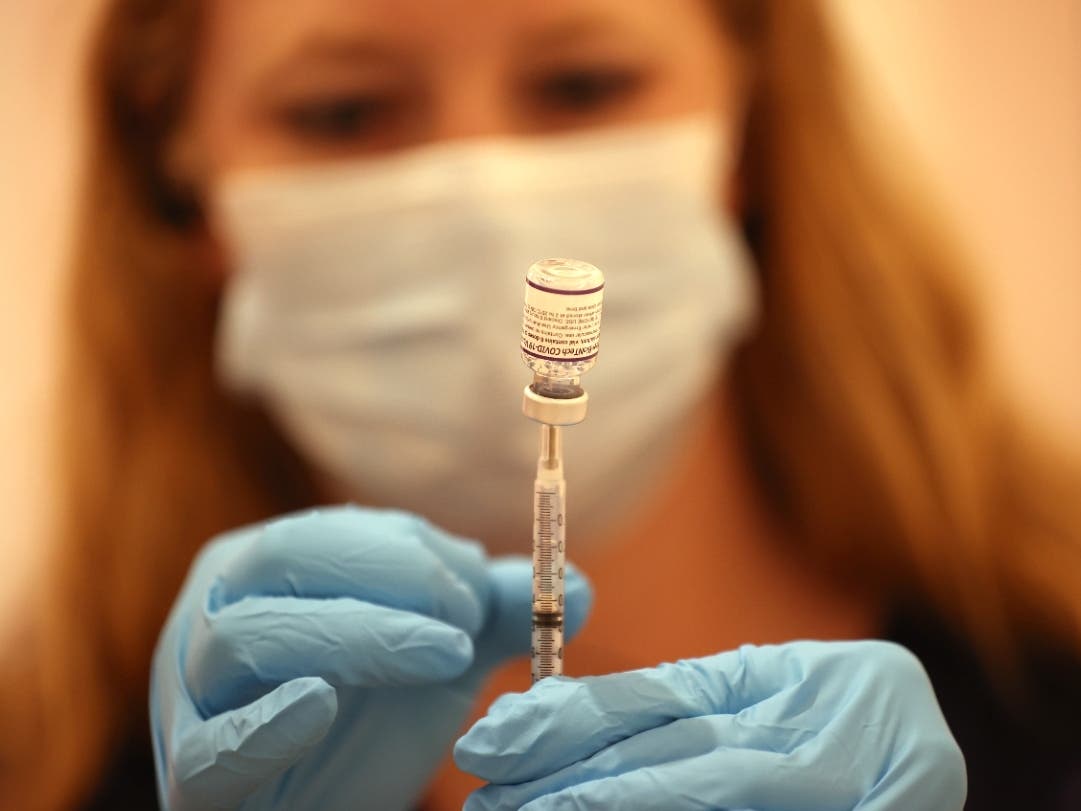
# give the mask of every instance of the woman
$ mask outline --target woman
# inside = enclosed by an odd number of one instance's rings
[[[518,547],[518,508],[498,496],[521,447],[499,408],[459,425],[469,388],[414,346],[444,335],[482,349],[506,340],[499,319],[463,318],[454,287],[439,287],[432,265],[474,290],[478,270],[520,285],[521,248],[593,258],[610,276],[598,388],[609,365],[614,398],[640,381],[617,361],[641,322],[678,359],[666,397],[621,399],[569,438],[571,490],[589,504],[578,521],[582,566],[597,580],[593,626],[581,637],[581,672],[612,672],[692,656],[691,665],[554,684],[502,702],[458,744],[459,765],[491,782],[471,807],[514,807],[540,796],[591,790],[578,759],[639,781],[596,807],[619,807],[644,794],[652,765],[594,733],[606,723],[561,690],[614,700],[626,722],[614,739],[639,740],[670,721],[725,717],[724,679],[744,665],[770,696],[810,696],[818,732],[835,716],[852,751],[826,745],[791,784],[753,762],[704,760],[706,771],[653,782],[687,788],[684,800],[721,806],[717,775],[742,775],[722,805],[787,808],[813,797],[840,807],[958,807],[958,765],[916,668],[893,648],[763,648],[709,658],[741,641],[878,636],[900,640],[922,656],[969,766],[969,808],[1069,806],[1079,754],[1058,720],[1077,704],[1081,558],[1068,464],[1034,441],[997,394],[955,279],[964,266],[921,196],[894,174],[860,116],[817,4],[729,0],[664,4],[566,3],[245,3],[116,0],[106,13],[91,68],[92,133],[71,300],[62,545],[18,656],[6,657],[4,788],[14,807],[118,806],[152,794],[142,702],[153,645],[195,551],[223,531],[255,524],[211,543],[193,568],[161,637],[151,694],[155,751],[166,806],[335,807],[364,800],[373,808],[406,807],[424,787],[488,670],[521,648],[527,571],[405,516],[350,509],[259,525],[276,515],[343,498],[406,508],[452,530],[482,538],[494,556]],[[872,797],[867,768],[886,763],[881,737],[850,739],[872,711],[862,699],[880,683],[882,710],[922,767],[898,766],[897,795]],[[711,711],[618,706],[618,701],[686,676],[689,666]],[[646,256],[667,273],[683,324],[644,316],[649,274],[619,276]],[[456,481],[444,458],[466,436],[490,453]],[[432,808],[460,805],[461,793],[444,776],[424,801]],[[581,623],[590,587],[568,580],[570,625]],[[367,619],[319,617],[302,613],[361,602]],[[648,751],[717,743],[683,725],[680,737]],[[630,461],[657,458],[663,480],[635,478]],[[500,760],[525,739],[549,748],[522,761]],[[648,612],[634,599],[645,579],[662,593]],[[765,688],[756,679],[799,670],[806,679]],[[752,729],[790,725],[791,702]],[[539,731],[530,721],[571,708],[573,715]],[[336,301],[369,317],[346,329]],[[506,390],[501,360],[481,369]],[[404,641],[421,638],[417,659],[402,658]],[[411,273],[440,294],[420,300]],[[815,787],[813,773],[850,777]],[[739,750],[776,752],[772,739]]]

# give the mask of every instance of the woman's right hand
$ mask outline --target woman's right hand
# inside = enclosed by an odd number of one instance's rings
[[[479,544],[453,538],[418,517],[403,513],[347,507],[314,511],[229,533],[211,542],[197,558],[159,638],[152,669],[150,711],[160,801],[163,809],[327,809],[351,808],[406,809],[415,801],[463,723],[485,672],[506,658],[529,651],[531,561],[525,558],[488,560]],[[567,630],[572,634],[584,621],[591,595],[585,579],[570,569],[567,578]]]

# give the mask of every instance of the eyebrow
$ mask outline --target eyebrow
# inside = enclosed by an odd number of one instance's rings
[[[531,45],[548,45],[561,44],[594,37],[599,34],[624,33],[642,33],[635,27],[599,14],[588,14],[569,20],[561,21],[545,27],[536,32],[527,33],[524,38]]]
[[[323,32],[308,38],[283,61],[290,61],[316,57],[336,61],[389,61],[395,58],[392,50],[380,44],[376,39],[358,35],[343,35]]]
[[[384,65],[401,61],[400,57],[391,49],[379,43],[376,39],[365,36],[320,32],[305,39],[297,46],[275,61],[273,65],[259,77],[258,84],[260,88],[273,88],[290,77],[297,66],[321,63],[331,65],[349,64],[354,65]]]
[[[280,58],[259,80],[259,88],[275,87],[287,78],[298,65],[315,63],[384,66],[402,61],[400,53],[382,43],[376,38],[360,33],[352,34],[329,31],[316,32]],[[623,32],[642,33],[639,29],[596,13],[556,22],[523,34],[522,41],[528,44],[528,48],[540,52],[563,45],[571,45],[601,35]]]

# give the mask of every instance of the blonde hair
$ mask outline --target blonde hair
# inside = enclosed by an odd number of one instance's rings
[[[1016,416],[993,375],[976,315],[966,304],[965,273],[972,265],[945,227],[946,219],[914,177],[889,170],[897,160],[897,143],[870,127],[871,116],[838,59],[817,5],[726,0],[760,69],[743,160],[745,208],[763,284],[764,319],[737,359],[732,386],[750,462],[770,511],[804,556],[842,581],[875,592],[895,604],[929,604],[955,632],[968,637],[997,673],[1007,672],[1025,634],[1048,633],[1075,650],[1081,647],[1081,513],[1068,495],[1080,472],[1075,459],[1067,457]]]
[[[1068,492],[1073,471],[1036,442],[995,394],[975,327],[956,284],[965,264],[926,207],[927,197],[886,176],[857,115],[819,3],[778,0],[719,0],[720,15],[751,55],[756,78],[741,184],[748,234],[762,273],[764,318],[737,358],[731,381],[748,457],[764,498],[796,550],[814,564],[896,600],[926,601],[991,658],[1008,659],[1018,635],[1032,629],[1055,634],[1077,649],[1081,593],[1079,519]],[[87,792],[119,737],[143,723],[151,647],[192,555],[204,540],[227,528],[312,503],[314,494],[306,469],[260,413],[221,396],[212,374],[212,343],[219,285],[198,257],[196,201],[169,181],[163,165],[173,129],[183,114],[199,23],[199,3],[114,0],[102,24],[90,68],[91,135],[68,311],[69,336],[61,446],[66,485],[59,553],[19,658],[4,657],[2,717],[5,725],[0,794],[18,808],[63,808]]]

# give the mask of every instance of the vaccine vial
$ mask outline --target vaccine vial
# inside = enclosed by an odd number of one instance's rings
[[[523,361],[534,373],[533,392],[545,398],[566,399],[582,396],[579,377],[595,365],[598,354],[604,283],[604,276],[600,269],[586,262],[572,259],[552,258],[537,261],[527,270],[520,350]]]

